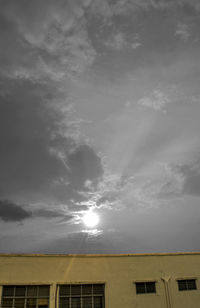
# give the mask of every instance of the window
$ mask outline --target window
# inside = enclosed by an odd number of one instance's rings
[[[191,290],[195,290],[197,289],[196,284],[196,280],[194,279],[189,279],[185,280],[178,280],[178,285],[179,291]]]
[[[45,285],[41,286],[37,286],[34,285],[30,286],[3,286],[2,301],[2,308],[48,308],[49,306],[49,286]]]
[[[155,282],[136,282],[136,292],[137,294],[150,293],[156,293],[156,291]]]
[[[104,285],[102,284],[72,284],[70,285],[60,285],[59,292],[59,308],[104,308]]]

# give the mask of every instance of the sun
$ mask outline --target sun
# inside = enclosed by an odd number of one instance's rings
[[[99,221],[99,217],[96,213],[91,210],[89,210],[83,217],[83,221],[86,226],[89,227],[93,228],[94,227],[98,225]]]

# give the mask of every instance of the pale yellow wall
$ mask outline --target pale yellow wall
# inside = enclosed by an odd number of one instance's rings
[[[63,283],[105,283],[105,308],[144,308],[160,308],[164,307],[173,308],[196,308],[200,307],[200,253],[194,254],[175,254],[149,255],[109,256],[66,256],[16,256],[12,255],[6,256],[0,255],[0,285],[11,284],[51,284],[51,290],[50,298],[51,298],[50,308],[54,308],[56,284]],[[152,281],[156,281],[157,294],[141,294],[137,295],[135,289],[134,281]],[[197,290],[179,292],[176,280],[180,278],[197,278]],[[166,298],[167,287],[169,291],[170,299]]]

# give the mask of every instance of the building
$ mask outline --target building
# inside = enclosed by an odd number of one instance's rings
[[[136,308],[196,308],[200,307],[200,252],[195,253],[173,253],[151,254],[107,255],[11,255],[0,255],[0,286],[1,308]]]

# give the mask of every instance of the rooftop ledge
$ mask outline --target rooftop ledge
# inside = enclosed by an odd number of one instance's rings
[[[4,253],[0,253],[0,257],[89,257],[93,258],[98,257],[134,257],[157,256],[170,256],[189,255],[200,255],[200,254],[199,250],[198,252],[175,252],[171,253],[167,252],[159,253],[138,253],[132,254],[134,253],[126,254],[16,254],[12,253],[8,254]]]

